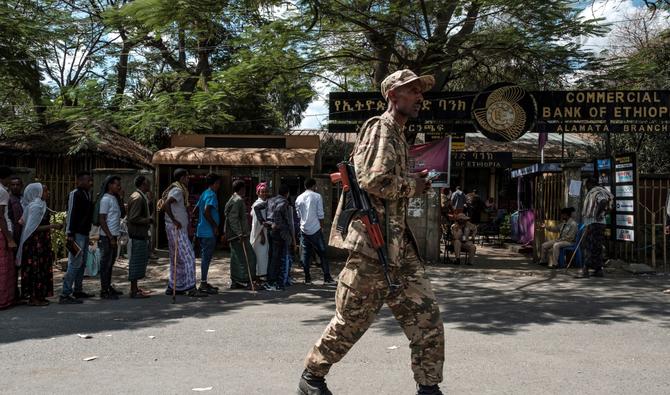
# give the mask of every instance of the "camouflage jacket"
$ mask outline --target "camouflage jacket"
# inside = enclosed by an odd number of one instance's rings
[[[352,154],[355,170],[360,187],[367,192],[378,214],[387,245],[389,265],[400,266],[400,259],[409,242],[416,244],[406,221],[406,215],[409,198],[415,196],[417,180],[409,175],[408,156],[409,147],[402,128],[389,113],[369,119],[361,129]],[[378,259],[375,250],[371,247],[365,227],[360,219],[355,218],[351,221],[345,240],[335,228],[344,204],[344,197],[341,195],[330,234],[329,244],[334,247],[355,251],[374,259]]]

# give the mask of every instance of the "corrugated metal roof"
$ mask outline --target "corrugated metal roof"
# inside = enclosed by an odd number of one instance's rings
[[[174,147],[158,151],[153,155],[152,164],[157,165],[165,164],[174,165],[200,165],[278,167],[310,167],[314,166],[318,149],[294,148],[206,148],[184,147]]]

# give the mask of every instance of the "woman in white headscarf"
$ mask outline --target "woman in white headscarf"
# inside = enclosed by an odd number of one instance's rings
[[[48,305],[47,297],[53,296],[53,267],[54,255],[51,248],[51,237],[50,233],[52,229],[62,229],[62,224],[50,224],[50,217],[46,202],[49,195],[47,187],[39,183],[33,183],[26,186],[21,202],[24,209],[22,220],[24,225],[17,254],[17,264],[21,266],[21,281],[22,295],[29,297],[28,305],[37,306]]]
[[[267,183],[264,182],[257,184],[256,191],[258,198],[251,207],[252,225],[250,238],[250,242],[256,255],[257,269],[258,277],[267,276],[267,272],[269,257],[269,245],[267,229],[264,225],[265,218],[267,218],[267,208],[266,201],[269,194]]]

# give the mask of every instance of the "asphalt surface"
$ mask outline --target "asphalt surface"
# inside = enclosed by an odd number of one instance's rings
[[[148,285],[157,291],[151,299],[129,300],[123,277],[123,261],[115,273],[116,282],[126,293],[119,301],[104,301],[94,298],[81,305],[20,306],[0,312],[0,394],[193,394],[195,389],[213,387],[205,394],[294,394],[305,354],[324,329],[334,311],[334,286],[324,286],[317,280],[313,286],[296,285],[281,293],[233,291],[226,290],[215,297],[196,299],[178,297],[177,304],[170,304],[170,297],[163,295],[165,259],[152,266]],[[661,292],[670,287],[670,276],[637,277],[620,275],[599,279],[577,280],[561,272],[552,272],[528,266],[518,268],[524,258],[498,250],[483,250],[488,256],[473,267],[427,266],[442,309],[446,332],[445,394],[670,394],[670,295]],[[415,394],[408,341],[385,306],[376,322],[354,349],[330,371],[328,383],[334,394]],[[210,281],[225,286],[226,258],[214,265]],[[90,291],[98,290],[95,279],[86,279],[85,288]],[[511,270],[504,263],[514,261]]]

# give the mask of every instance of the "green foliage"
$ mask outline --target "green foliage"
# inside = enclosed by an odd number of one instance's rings
[[[57,229],[51,231],[51,247],[54,254],[55,259],[57,260],[61,258],[67,257],[67,251],[65,246],[67,237],[66,238],[65,230],[64,228],[59,230]],[[51,219],[50,217],[51,224],[65,224],[66,220],[66,212],[57,212],[51,214]]]
[[[564,76],[588,61],[590,57],[576,42],[579,37],[604,34],[606,30],[593,20],[582,19],[578,15],[583,6],[574,1],[564,0],[547,1],[543,0],[414,1],[380,0],[365,2],[354,0],[343,0],[330,2],[304,3],[303,12],[312,15],[316,21],[312,36],[317,43],[315,49],[327,70],[336,76],[343,89],[348,89],[352,82],[357,85],[366,81],[368,88],[377,88],[384,76],[395,69],[409,68],[422,73],[433,73],[436,77],[436,90],[477,89],[494,82],[510,79],[525,85],[540,87],[562,84]]]
[[[670,89],[670,30],[663,30],[650,37],[648,26],[644,25],[638,33],[633,29],[627,33],[634,35],[640,34],[640,37],[630,37],[631,41],[642,43],[627,54],[605,53],[602,61],[579,82],[581,87],[595,87],[605,89],[652,89],[665,90]],[[633,152],[637,154],[639,168],[642,173],[670,173],[670,133],[660,134],[611,134],[610,147],[612,154]],[[596,143],[590,146],[591,155],[601,157],[606,156],[607,150],[606,136],[600,134]],[[626,45],[630,43],[621,43]]]
[[[500,234],[504,240],[510,239],[509,238],[511,234],[511,215],[507,214],[508,215],[505,215],[503,220],[500,226]]]

